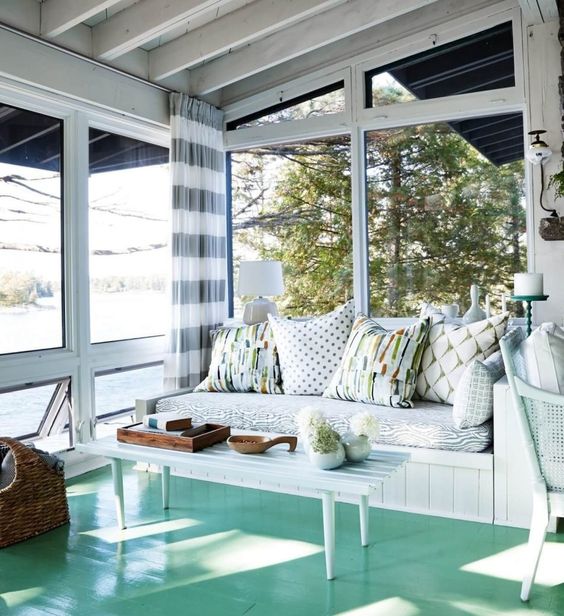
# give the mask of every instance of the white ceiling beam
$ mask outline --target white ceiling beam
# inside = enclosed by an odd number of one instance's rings
[[[319,15],[301,21],[295,25],[271,35],[232,53],[219,58],[193,70],[191,74],[191,92],[196,95],[208,93],[299,56],[407,13],[431,4],[437,0],[353,0],[348,0],[344,3]]]
[[[93,28],[93,49],[95,57],[107,60],[113,59],[187,22],[199,13],[212,9],[219,11],[221,7],[228,4],[230,0],[168,0],[164,2],[157,0],[141,0],[134,5],[119,12]]]
[[[527,25],[534,25],[551,21],[558,19],[558,11],[557,0],[519,0],[519,4],[521,8],[524,20]]]
[[[324,74],[342,70],[353,64],[371,60],[377,52],[387,50],[392,47],[398,52],[407,56],[417,52],[412,49],[413,41],[428,36],[427,32],[431,27],[441,38],[450,27],[457,29],[461,23],[468,25],[477,20],[490,19],[493,10],[503,12],[512,8],[513,2],[499,2],[492,8],[492,0],[438,0],[438,2],[383,24],[372,27],[345,39],[340,40],[277,66],[268,71],[255,74],[248,78],[241,80],[222,89],[221,107],[225,107],[263,92],[271,88],[281,87],[296,79],[308,79],[317,72]]]
[[[44,0],[41,5],[41,35],[50,38],[56,37],[80,23],[118,3],[121,0]]]
[[[154,49],[150,53],[150,74],[152,80],[160,80],[183,69],[188,68],[226,52],[233,48],[278,31],[298,21],[319,13],[345,1],[343,0],[284,0],[258,0]]]

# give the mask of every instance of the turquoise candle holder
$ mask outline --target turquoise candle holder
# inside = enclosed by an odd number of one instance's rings
[[[527,333],[527,337],[531,334],[532,328],[532,302],[541,301],[545,301],[550,297],[547,295],[513,295],[510,300],[526,302]]]

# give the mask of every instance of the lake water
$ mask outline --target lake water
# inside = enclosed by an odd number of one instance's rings
[[[166,308],[165,295],[160,293],[131,293],[94,294],[92,298],[93,310],[93,340],[116,340],[163,334],[166,326]],[[26,308],[0,309],[0,354],[61,346],[62,338],[60,299],[55,297],[40,299],[36,306]],[[162,391],[163,370],[162,365],[97,377],[95,381],[96,407],[97,416],[133,406],[135,398],[153,395]],[[35,432],[39,425],[56,386],[54,384],[0,394],[0,433],[10,436],[18,436]]]

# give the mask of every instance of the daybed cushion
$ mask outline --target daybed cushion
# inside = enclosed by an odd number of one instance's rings
[[[348,421],[351,416],[361,411],[368,411],[380,420],[380,436],[377,442],[385,444],[471,452],[483,451],[492,444],[492,421],[473,428],[459,429],[454,424],[451,406],[427,402],[418,402],[415,409],[400,409],[368,404],[306,396],[201,392],[163,399],[157,403],[157,412],[179,412],[191,417],[195,423],[214,422],[226,424],[236,429],[278,432],[292,434],[297,434],[294,416],[304,406],[315,406],[324,412],[336,430],[343,434],[349,429]]]

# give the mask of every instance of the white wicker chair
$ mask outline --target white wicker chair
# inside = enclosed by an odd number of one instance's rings
[[[564,516],[564,395],[555,394],[529,385],[525,380],[524,361],[519,347],[524,338],[522,330],[516,329],[507,334],[501,341],[501,349],[508,379],[512,393],[518,422],[524,439],[524,454],[532,471],[533,483],[533,508],[528,546],[529,552],[521,592],[521,599],[527,602],[535,578],[549,522],[551,516]]]

